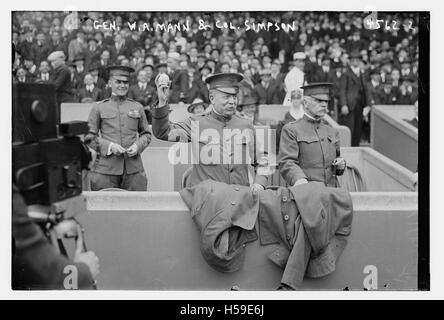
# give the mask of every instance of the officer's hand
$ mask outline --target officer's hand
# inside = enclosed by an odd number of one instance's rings
[[[121,146],[120,145],[115,143],[111,143],[111,152],[116,155],[118,156],[122,154],[126,153],[126,149]]]
[[[251,189],[254,193],[255,190],[256,192],[265,190],[265,188],[260,184],[255,183],[255,185],[254,183],[251,187]]]
[[[76,249],[73,260],[77,263],[83,263],[87,265],[91,273],[93,279],[95,280],[100,273],[100,269],[99,260],[93,251],[83,252],[84,243],[83,242],[83,233],[79,224],[77,233],[78,237],[76,243]]]
[[[307,179],[303,178],[298,180],[297,180],[294,185],[295,186],[308,183]]]
[[[136,143],[134,143],[126,150],[129,157],[133,157],[133,156],[137,155],[138,149],[138,147]]]
[[[338,157],[332,163],[333,166],[335,166],[335,174],[339,176],[343,174],[346,168],[346,162],[344,158]]]
[[[168,75],[164,74],[158,74],[155,79],[155,83],[157,88],[157,92],[159,101],[159,107],[161,107],[167,105],[170,92],[169,93],[170,89],[171,82],[169,79]]]
[[[363,115],[364,117],[368,117],[369,112],[370,114],[371,108],[370,106],[367,106],[363,108]]]
[[[341,114],[345,116],[349,114],[349,109],[347,105],[343,105],[345,106],[342,106],[341,110]]]

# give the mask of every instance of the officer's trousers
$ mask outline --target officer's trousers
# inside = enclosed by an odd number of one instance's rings
[[[130,191],[147,191],[147,180],[145,172],[141,171],[136,173],[131,174],[127,174],[126,172],[122,175],[109,175],[95,172],[91,172],[91,191],[97,191],[108,188],[118,188]]]

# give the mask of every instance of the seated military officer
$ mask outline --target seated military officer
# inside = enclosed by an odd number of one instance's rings
[[[304,89],[303,106],[304,114],[302,119],[290,122],[283,127],[281,135],[278,161],[281,175],[290,186],[306,183],[309,181],[317,181],[324,182],[325,186],[335,187],[339,186],[336,176],[340,175],[344,172],[346,165],[345,160],[340,157],[340,149],[339,132],[324,121],[323,118],[328,111],[328,102],[331,98],[329,93],[332,83],[314,83],[300,87]]]
[[[135,69],[124,66],[112,66],[108,68],[110,77],[109,84],[112,90],[111,98],[95,103],[88,118],[89,132],[85,138],[85,141],[89,147],[97,152],[97,159],[91,170],[91,190],[95,191],[107,188],[118,188],[133,191],[147,191],[147,181],[140,154],[149,144],[151,140],[151,134],[143,106],[139,103],[127,97],[130,74]]]
[[[209,179],[230,184],[236,184],[250,186],[254,191],[263,190],[268,181],[266,169],[262,171],[259,165],[256,176],[252,166],[255,162],[253,125],[251,121],[236,114],[236,109],[238,101],[239,83],[243,78],[241,74],[230,73],[212,75],[205,80],[209,87],[209,99],[212,105],[212,109],[209,113],[194,115],[179,123],[170,123],[168,117],[168,110],[169,86],[168,79],[162,78],[160,74],[156,79],[159,101],[158,106],[152,109],[153,120],[152,125],[154,135],[161,140],[192,142],[194,160],[193,167],[189,180],[190,186],[195,185],[202,181]],[[256,157],[257,162],[265,166],[263,159]]]

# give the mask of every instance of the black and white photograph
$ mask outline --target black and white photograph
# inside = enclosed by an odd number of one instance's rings
[[[283,291],[376,292],[407,292],[430,291],[429,128],[430,100],[430,10],[388,10],[368,7],[320,11],[316,5],[311,9],[252,9],[177,10],[170,6],[142,9],[129,3],[122,10],[87,8],[10,10],[11,57],[8,77],[12,99],[3,108],[11,110],[9,148],[11,152],[11,183],[4,181],[11,198],[9,231],[11,236],[10,271],[6,279],[7,295],[51,291],[146,293],[201,292],[205,300],[211,293],[260,292],[273,296]],[[259,316],[264,307],[259,305],[237,311]],[[176,314],[199,314],[190,305]]]

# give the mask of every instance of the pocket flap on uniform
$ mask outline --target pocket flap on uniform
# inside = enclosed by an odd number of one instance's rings
[[[319,138],[316,136],[297,136],[296,138],[298,142],[303,142],[310,143],[319,141]]]
[[[135,111],[131,111],[128,113],[128,117],[135,119],[137,119],[141,118],[140,112],[137,110]]]
[[[100,117],[103,119],[111,119],[116,117],[117,115],[117,113],[113,112],[103,112],[105,113],[101,113]]]

